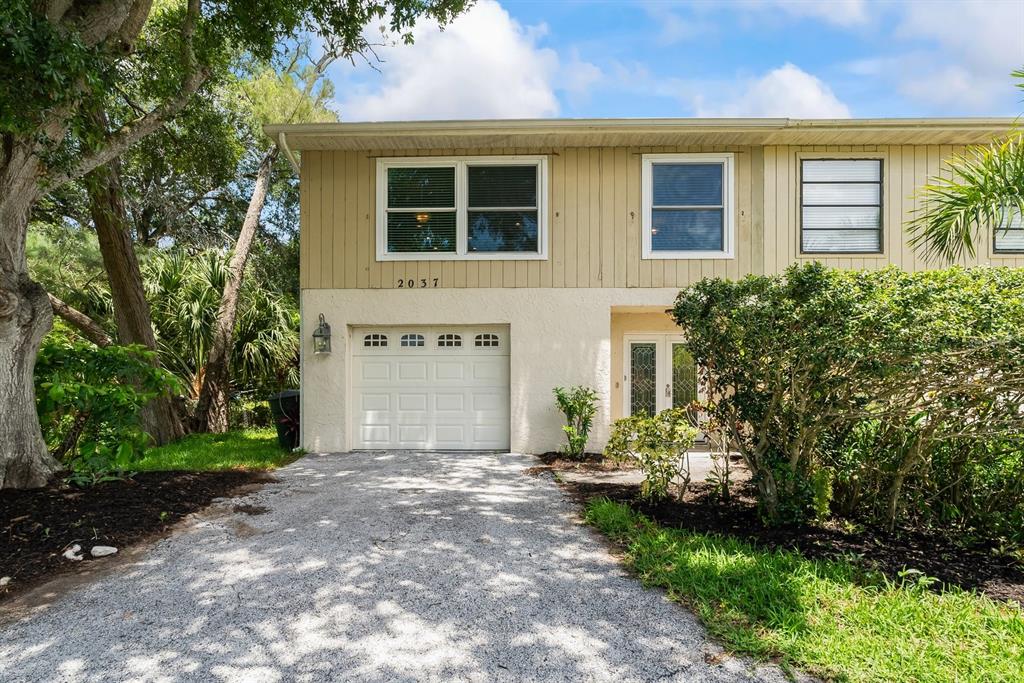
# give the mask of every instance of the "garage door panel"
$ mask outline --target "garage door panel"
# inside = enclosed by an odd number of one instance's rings
[[[371,393],[365,392],[360,395],[360,406],[363,411],[376,411],[389,412],[391,404],[389,394],[381,393]]]
[[[489,413],[496,414],[504,408],[505,402],[504,397],[494,393],[486,393],[474,392],[471,396],[471,401],[472,411],[478,416]]]
[[[451,412],[462,413],[466,408],[466,396],[462,393],[438,393],[434,395],[434,408],[436,412],[441,413]]]
[[[368,444],[383,444],[384,448],[392,441],[391,436],[391,430],[389,425],[362,425],[360,431],[361,440],[370,446],[367,447],[375,447]]]
[[[473,362],[472,367],[472,375],[474,380],[482,380],[490,383],[501,380],[504,374],[501,367],[502,363],[501,360],[494,358],[486,358],[488,359]]]
[[[353,447],[365,449],[395,448],[464,450],[509,448],[509,380],[507,327],[456,327],[354,328],[352,339],[352,386],[354,414]],[[407,335],[422,335],[423,346],[402,346],[400,340]],[[487,335],[491,345],[479,347],[474,343],[478,335]],[[461,337],[462,346],[455,346],[455,336]]]
[[[359,376],[365,381],[380,381],[385,382],[390,381],[391,375],[391,364],[386,361],[372,361],[362,360],[359,365],[360,369]]]
[[[416,446],[428,447],[428,441],[429,427],[425,424],[404,424],[398,426],[398,437],[400,441]]]
[[[463,360],[439,360],[434,363],[436,379],[441,381],[450,380],[460,381],[465,379],[466,373],[466,362]]]
[[[438,424],[436,428],[436,435],[437,445],[441,447],[456,447],[466,442],[468,436],[466,426],[462,424]]]
[[[415,394],[409,393],[399,393],[397,403],[399,411],[406,412],[413,411],[426,412],[428,408],[428,395],[425,393],[419,393]]]
[[[397,364],[397,378],[400,382],[411,381],[423,381],[427,380],[428,374],[428,363],[425,361],[420,361],[412,362],[404,361]]]

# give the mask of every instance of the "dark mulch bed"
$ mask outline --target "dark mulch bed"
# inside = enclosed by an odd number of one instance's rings
[[[545,464],[541,469],[560,470],[603,471],[612,471],[631,468],[628,464],[608,459],[601,453],[585,452],[580,459],[570,459],[560,452],[547,452],[537,457]]]
[[[742,487],[730,503],[720,503],[711,494],[711,488],[704,484],[694,484],[683,500],[651,503],[638,499],[639,486],[603,483],[564,482],[563,486],[582,502],[600,496],[625,503],[664,526],[737,537],[763,548],[796,550],[805,557],[819,559],[845,559],[881,572],[893,580],[899,580],[900,571],[910,568],[936,578],[943,584],[981,592],[996,600],[1015,600],[1024,606],[1024,566],[1009,556],[995,554],[993,545],[979,544],[968,546],[957,545],[948,537],[906,530],[891,531],[861,527],[852,533],[835,526],[794,525],[766,528],[759,520],[753,499]]]
[[[272,480],[266,473],[235,471],[218,472],[142,472],[131,479],[101,483],[89,488],[78,488],[56,481],[46,488],[21,491],[0,489],[0,577],[10,577],[9,583],[0,588],[0,601],[64,570],[78,569],[92,562],[102,562],[108,558],[93,559],[88,552],[95,545],[114,546],[121,552],[131,545],[166,532],[178,520],[208,505],[216,498],[229,496],[242,487]],[[66,560],[61,553],[74,544],[81,545],[85,559],[78,561]]]

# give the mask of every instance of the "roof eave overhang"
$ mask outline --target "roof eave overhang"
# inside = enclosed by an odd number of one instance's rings
[[[621,146],[650,147],[686,144],[726,145],[777,145],[800,144],[820,145],[913,144],[975,144],[987,142],[1012,130],[1017,121],[1006,118],[939,119],[570,119],[331,123],[264,126],[264,131],[276,141],[284,133],[290,147],[297,150],[315,150],[319,149],[401,151],[468,149],[539,149],[572,146]]]

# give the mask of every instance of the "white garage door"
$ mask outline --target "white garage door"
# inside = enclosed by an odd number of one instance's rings
[[[354,449],[501,450],[509,448],[509,343],[507,327],[354,327],[352,341],[353,356],[352,391]]]

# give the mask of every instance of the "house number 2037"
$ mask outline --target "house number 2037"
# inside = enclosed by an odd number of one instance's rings
[[[405,288],[409,289],[416,288],[427,288],[431,287],[436,288],[439,284],[439,278],[433,278],[407,279],[397,279],[397,288]]]

